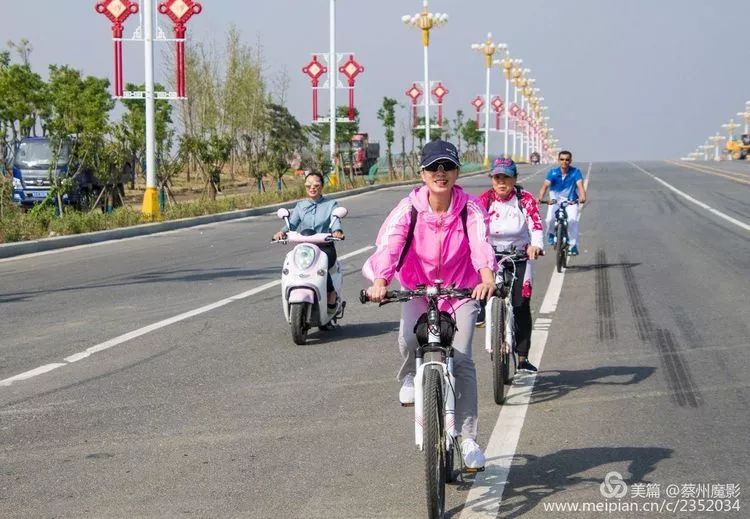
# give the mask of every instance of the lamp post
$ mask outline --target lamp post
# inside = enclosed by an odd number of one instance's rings
[[[523,69],[519,68],[524,61],[520,59],[514,59],[514,66],[511,72],[511,75],[513,79],[514,92],[513,97],[513,105],[517,108],[518,98],[518,90],[520,86],[519,84],[523,74]],[[517,121],[514,114],[513,129],[513,136],[512,157],[514,161],[517,160]]]
[[[486,42],[478,44],[472,44],[471,48],[476,51],[480,52],[484,55],[486,72],[485,91],[485,100],[487,101],[485,105],[485,132],[484,155],[484,167],[489,168],[489,139],[490,99],[490,92],[491,70],[493,62],[493,56],[497,50],[505,50],[506,44],[495,44],[492,39],[492,34],[488,33]]]
[[[505,57],[501,60],[494,62],[501,66],[503,70],[505,81],[505,97],[504,102],[505,102],[504,125],[504,146],[503,151],[504,157],[509,158],[508,150],[509,128],[509,93],[511,74],[514,64],[506,45],[505,52]]]
[[[708,156],[709,151],[713,148],[713,145],[707,142],[702,145],[698,146],[700,147],[698,148],[702,150],[703,158],[703,160],[708,161],[709,159],[709,154]]]
[[[713,144],[715,152],[714,155],[714,161],[720,161],[721,159],[720,153],[720,149],[719,145],[722,140],[725,140],[725,137],[721,135],[717,132],[715,135],[708,138]]]
[[[744,134],[749,134],[750,132],[750,110],[747,110],[743,112],[739,112],[735,115],[742,117],[744,120]]]
[[[423,11],[414,15],[404,15],[401,20],[406,24],[421,30],[424,56],[424,88],[426,93],[424,97],[425,127],[425,142],[430,142],[431,138],[430,118],[429,107],[430,103],[429,62],[429,54],[430,32],[432,29],[448,23],[448,15],[444,13],[430,13],[428,10],[428,0],[423,0]]]

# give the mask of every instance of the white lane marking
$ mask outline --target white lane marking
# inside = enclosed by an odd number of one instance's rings
[[[15,381],[25,380],[41,374],[46,373],[60,367],[67,365],[63,363],[54,363],[42,366],[17,375],[4,380],[0,381],[0,386],[7,386],[11,385]]]
[[[460,519],[489,518],[497,517],[505,488],[518,444],[536,379],[536,374],[518,376],[508,392],[506,403],[501,409],[489,440],[485,453],[486,459],[485,471],[477,474],[467,497]],[[529,353],[530,360],[538,367],[540,366],[550,329],[553,320],[548,316],[535,318],[530,341],[534,346]],[[550,314],[556,311],[563,284],[565,269],[561,274],[554,269],[540,309],[540,314]],[[588,168],[585,188],[588,187],[592,163]]]
[[[502,407],[485,451],[486,459],[485,471],[477,474],[467,497],[466,502],[459,519],[490,518],[497,517],[504,490],[518,444],[536,379],[536,375],[517,375],[506,397],[506,404]],[[533,347],[529,353],[530,359],[535,366],[540,366],[547,340],[552,319],[539,317],[535,321],[531,336]],[[554,291],[555,271],[545,298],[545,303]],[[552,305],[557,305],[558,290]],[[558,279],[563,279],[561,273]]]
[[[146,326],[111,339],[64,358],[65,363],[48,364],[0,381],[0,386],[9,386],[15,382],[28,379],[55,369],[84,359],[95,353],[103,351],[165,327],[210,311],[226,305],[252,296],[281,284],[281,280],[275,280],[255,288],[204,306]],[[341,260],[347,259],[363,253],[374,248],[374,246],[367,246],[341,256]]]
[[[719,217],[747,231],[750,231],[750,225],[734,218],[709,206],[709,205],[694,198],[682,191],[642,168],[636,164],[631,162],[630,164],[634,167],[663,185],[677,194],[694,204]]]
[[[540,308],[540,314],[546,314],[555,313],[563,285],[565,270],[564,268],[562,273],[558,273],[554,268],[548,288]]]

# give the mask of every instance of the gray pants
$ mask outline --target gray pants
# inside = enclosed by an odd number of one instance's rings
[[[454,354],[454,373],[456,381],[456,407],[457,423],[460,428],[463,439],[469,438],[476,439],[477,431],[477,381],[475,365],[472,356],[472,342],[476,319],[479,309],[479,303],[475,301],[470,301],[461,305],[456,311],[455,316],[457,327],[453,342]],[[427,311],[427,302],[423,299],[415,299],[402,304],[402,309],[398,342],[404,362],[397,377],[400,382],[408,374],[416,374],[416,349],[418,345],[414,330],[414,326],[419,317]]]

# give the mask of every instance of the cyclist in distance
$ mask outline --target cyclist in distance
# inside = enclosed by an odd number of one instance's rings
[[[489,240],[496,252],[516,250],[525,252],[530,260],[535,260],[543,250],[543,229],[537,201],[531,193],[521,188],[517,183],[518,174],[516,164],[509,158],[499,158],[494,161],[492,169],[489,174],[492,180],[492,188],[481,194],[479,199],[483,206],[489,212]],[[536,372],[537,368],[528,361],[532,326],[532,318],[530,304],[532,293],[533,269],[532,264],[526,261],[515,262],[517,282],[513,285],[512,301],[515,327],[516,349],[519,359],[518,371]]]
[[[304,179],[304,185],[308,198],[297,203],[293,210],[289,219],[290,228],[284,227],[272,237],[274,241],[285,239],[287,231],[310,231],[314,233],[326,233],[330,231],[334,237],[343,239],[344,235],[339,218],[335,219],[331,229],[331,219],[333,211],[338,205],[337,201],[323,196],[323,175],[316,172],[309,172]],[[335,311],[337,307],[336,296],[330,272],[327,277],[327,305],[329,312]],[[336,263],[337,256],[334,243],[331,242],[317,246],[328,255],[328,265],[329,271]]]
[[[559,167],[551,169],[548,173],[539,193],[539,200],[543,200],[549,188],[550,198],[558,201],[562,199],[579,203],[570,205],[566,208],[568,220],[568,232],[570,249],[569,254],[573,256],[578,255],[577,242],[578,238],[579,204],[586,203],[586,193],[583,182],[583,176],[580,170],[572,165],[572,152],[564,150],[559,152],[558,159]],[[545,222],[548,235],[548,244],[553,245],[555,238],[553,224],[556,211],[559,205],[549,205]]]
[[[394,275],[404,288],[413,290],[419,285],[433,285],[435,280],[442,280],[445,286],[455,284],[456,288],[473,289],[472,299],[450,299],[441,301],[439,310],[454,313],[457,327],[453,342],[457,425],[462,437],[461,449],[466,467],[476,469],[484,467],[484,454],[476,442],[477,428],[477,381],[471,346],[480,300],[488,298],[495,290],[493,271],[497,268],[495,256],[487,235],[488,215],[476,198],[466,193],[456,183],[459,174],[460,162],[455,145],[438,139],[425,145],[420,166],[423,186],[416,188],[392,210],[382,225],[376,241],[376,250],[363,267],[363,275],[373,283],[367,290],[368,299],[377,302],[384,298]],[[415,352],[418,345],[414,330],[416,321],[427,309],[426,299],[414,299],[402,304],[398,343],[404,362],[397,376],[402,385],[398,398],[402,404],[414,403],[414,377],[416,370]]]

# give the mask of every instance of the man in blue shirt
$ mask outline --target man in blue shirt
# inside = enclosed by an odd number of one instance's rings
[[[578,254],[577,242],[578,234],[579,206],[586,202],[586,194],[583,182],[583,176],[580,170],[572,165],[572,154],[569,150],[559,151],[558,158],[559,167],[551,169],[548,173],[539,193],[539,200],[543,199],[549,188],[550,194],[550,199],[575,201],[579,203],[567,207],[569,243],[570,247],[569,254],[574,256]],[[546,226],[548,234],[548,244],[553,244],[555,239],[552,224],[558,204],[549,206],[546,218]]]

